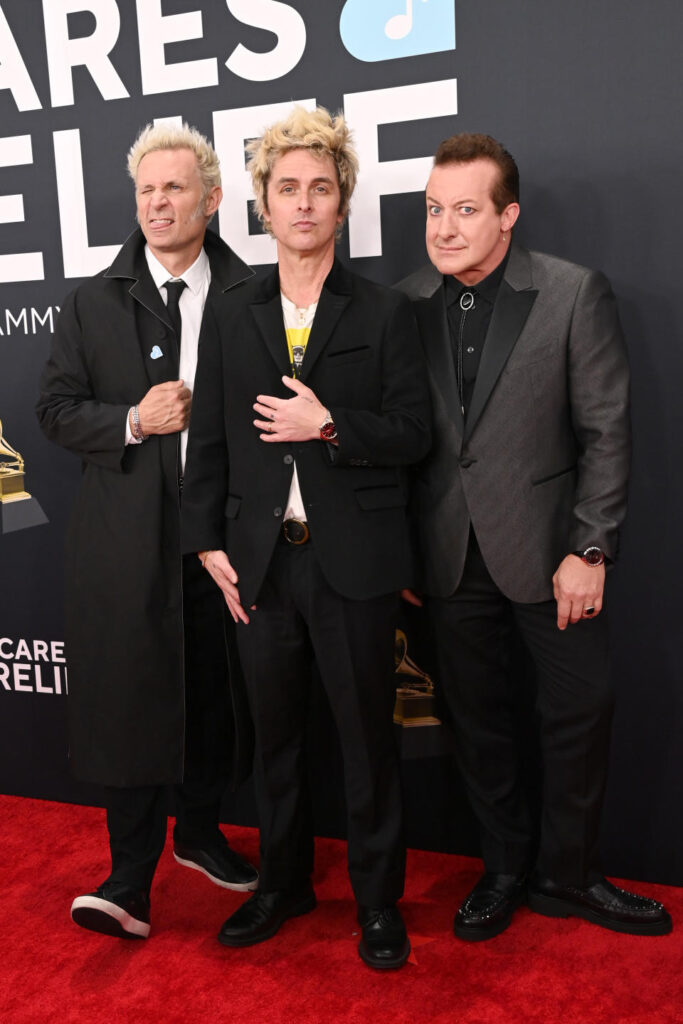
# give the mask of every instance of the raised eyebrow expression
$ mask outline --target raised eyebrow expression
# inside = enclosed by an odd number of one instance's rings
[[[459,200],[451,204],[452,208],[470,211],[474,212],[476,208],[473,200]],[[428,196],[426,198],[426,203],[428,211],[435,209],[441,210],[444,209],[444,204]]]

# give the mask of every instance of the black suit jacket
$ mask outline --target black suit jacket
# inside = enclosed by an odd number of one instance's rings
[[[258,394],[292,397],[281,378],[290,373],[277,269],[264,282],[249,282],[230,293],[212,297],[202,341],[191,422],[183,503],[183,550],[225,549],[238,574],[241,601],[247,606],[256,600],[278,537],[290,487],[294,459],[319,563],[330,585],[345,597],[361,599],[388,593],[411,583],[413,574],[406,514],[407,490],[404,467],[421,459],[429,448],[429,398],[425,366],[410,305],[402,295],[352,274],[335,261],[322,290],[303,365],[302,380],[331,411],[340,437],[338,448],[317,441],[271,444],[260,441],[252,406]]]
[[[397,286],[412,298],[429,367],[434,413],[434,445],[416,475],[414,501],[423,590],[438,597],[452,595],[461,580],[471,522],[490,574],[503,593],[517,602],[536,602],[552,598],[552,576],[564,555],[597,544],[611,560],[616,557],[618,529],[625,513],[630,449],[627,359],[613,295],[605,276],[574,264],[513,245],[495,304],[466,423],[457,398],[442,276],[431,264]]]

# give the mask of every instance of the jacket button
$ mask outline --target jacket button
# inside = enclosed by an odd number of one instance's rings
[[[276,507],[273,511],[273,515],[276,517],[281,517],[283,513],[283,511],[281,507]]]
[[[284,464],[289,465],[293,463],[294,459],[293,455],[289,454],[286,454],[283,459]]]

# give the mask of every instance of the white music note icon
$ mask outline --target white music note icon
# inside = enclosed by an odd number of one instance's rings
[[[400,13],[393,16],[386,22],[384,30],[387,37],[393,40],[398,40],[406,37],[412,31],[413,25],[413,0],[406,0],[406,9],[404,13]],[[423,4],[428,0],[422,0]]]

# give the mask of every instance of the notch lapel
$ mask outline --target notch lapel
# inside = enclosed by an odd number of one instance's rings
[[[440,285],[431,296],[413,303],[428,363],[433,377],[434,385],[444,400],[449,416],[455,427],[459,436],[463,437],[464,423],[459,396],[458,396],[445,298],[445,290],[442,279]]]
[[[265,301],[252,303],[250,307],[257,326],[265,344],[281,375],[291,375],[280,293],[278,289],[275,295]]]
[[[342,295],[333,293],[323,288],[316,311],[301,370],[301,379],[304,383],[310,375],[312,368],[328,342],[343,312],[350,301],[351,296],[347,294]]]
[[[526,252],[515,248],[511,253],[505,275],[498,292],[478,371],[465,427],[465,441],[469,438],[523,329],[539,291],[531,288],[531,280]]]

